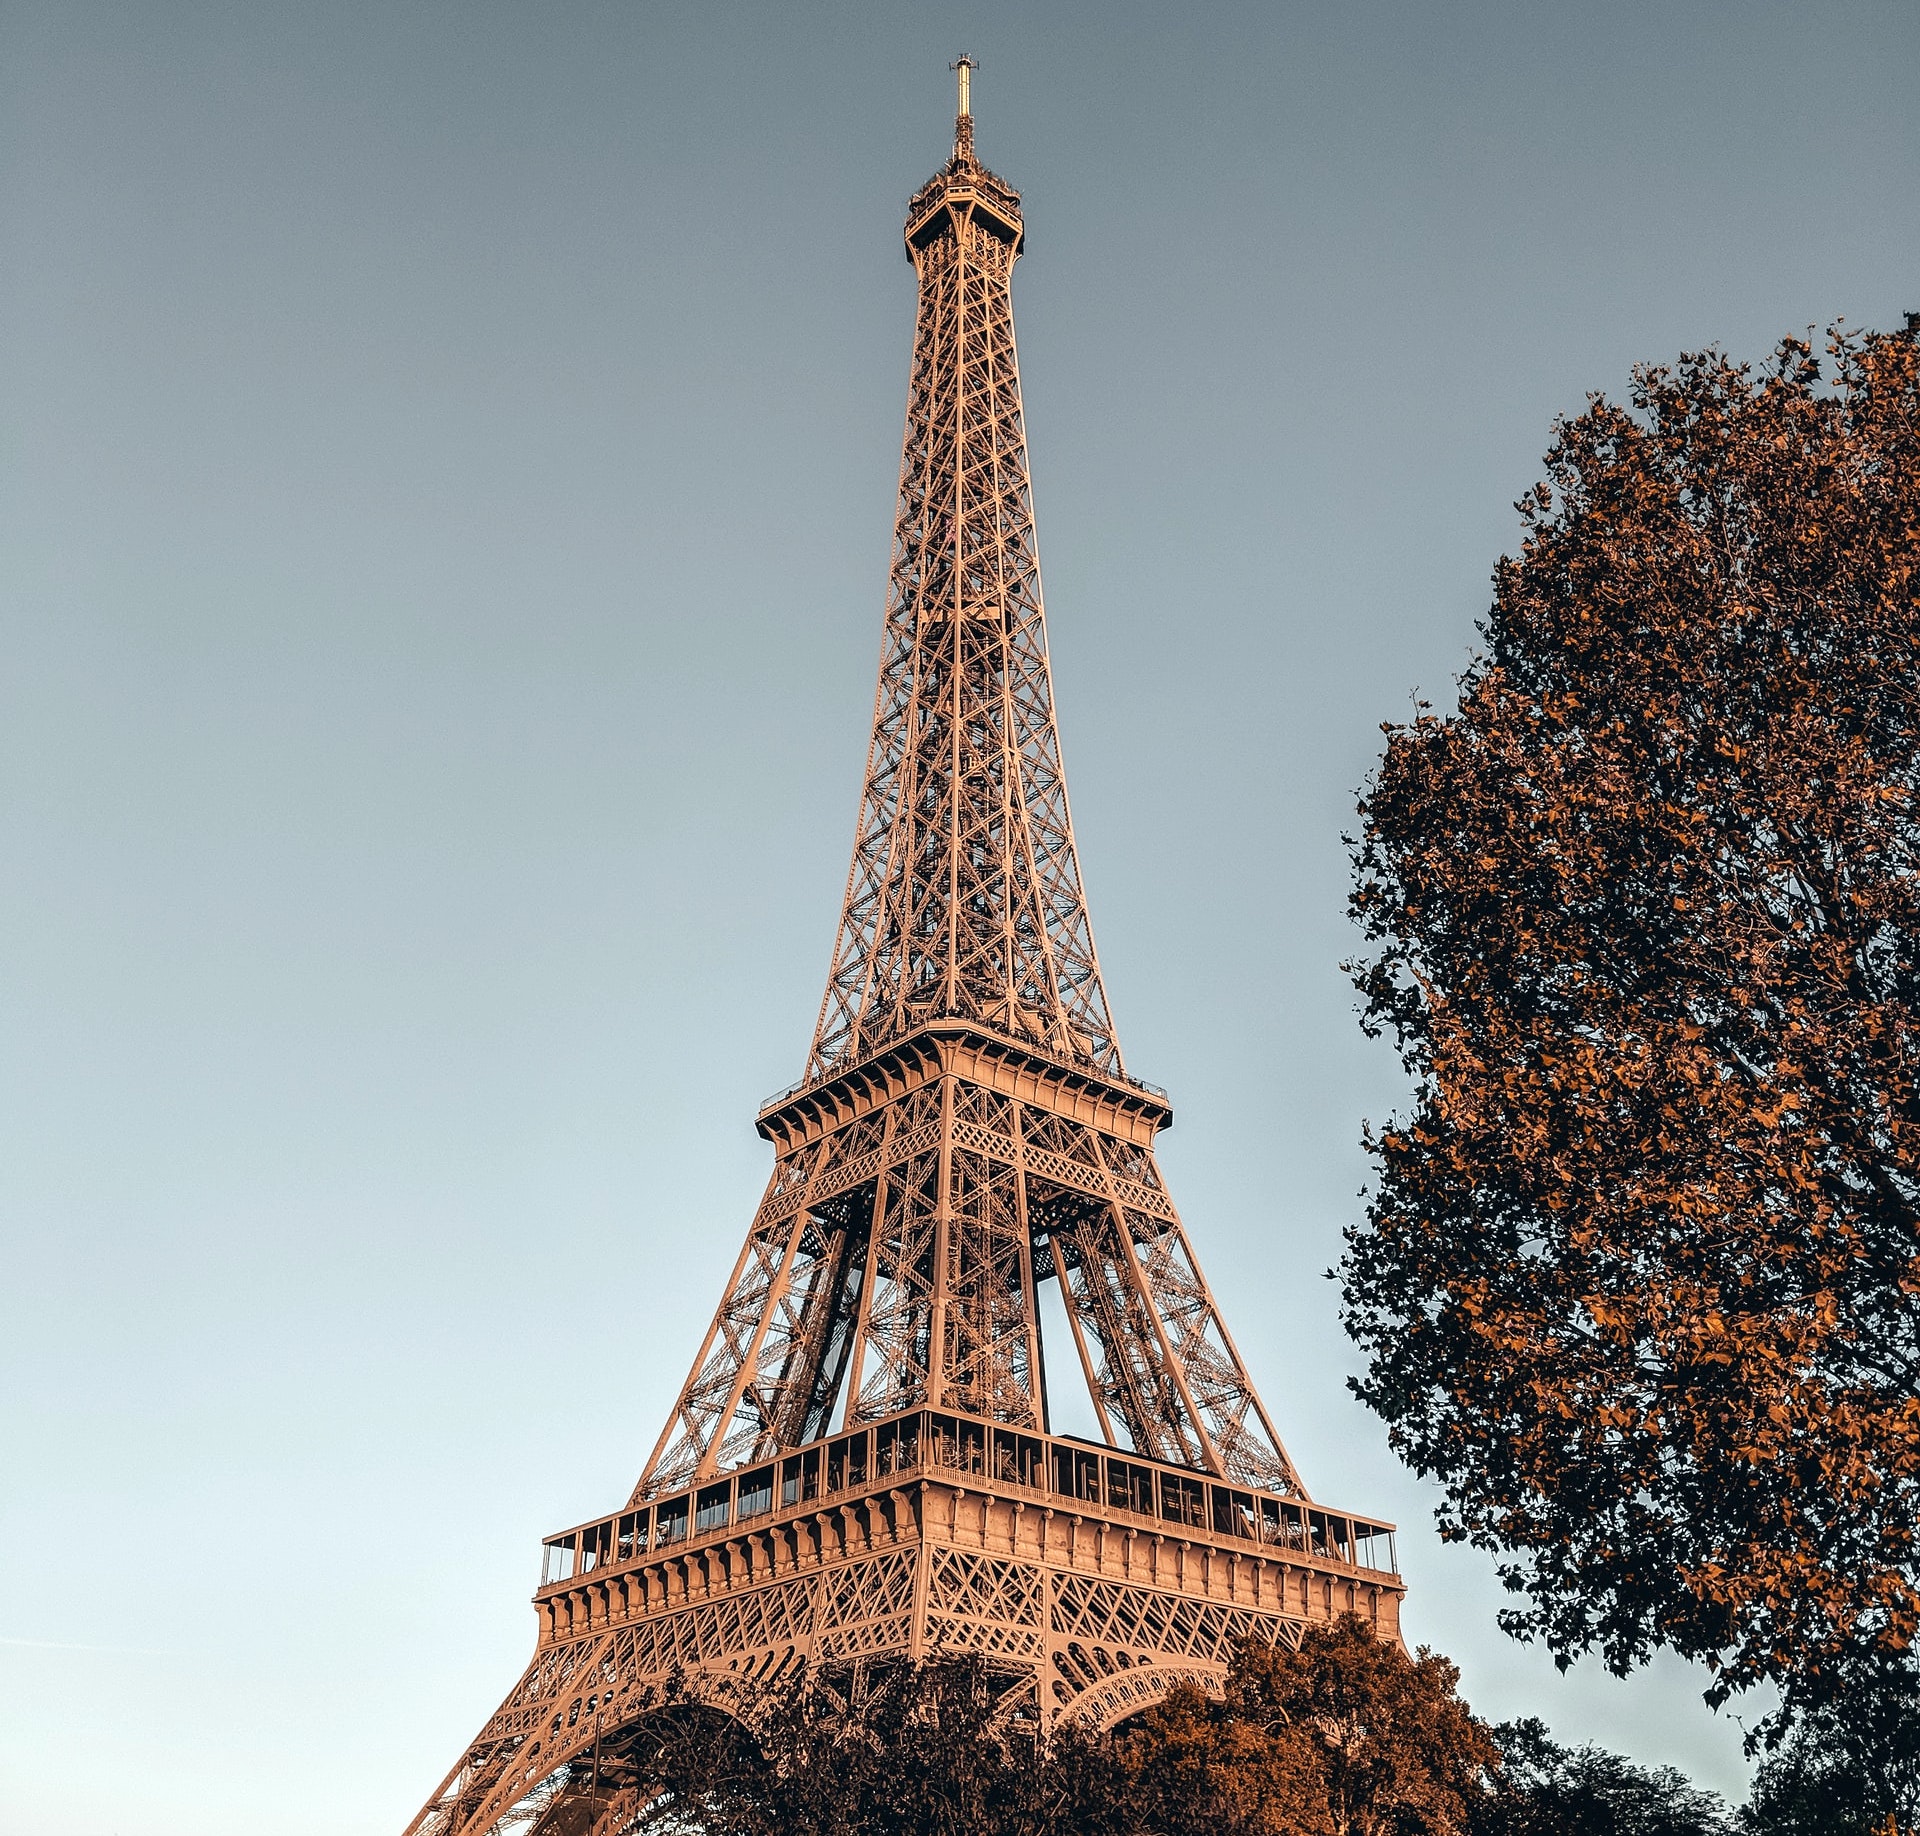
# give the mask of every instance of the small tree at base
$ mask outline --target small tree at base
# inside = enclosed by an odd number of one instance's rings
[[[1448,1660],[1424,1651],[1411,1658],[1398,1644],[1377,1638],[1363,1621],[1351,1616],[1305,1630],[1299,1650],[1251,1641],[1240,1646],[1220,1701],[1186,1687],[1137,1719],[1121,1744],[1151,1829],[1215,1829],[1236,1836],[1452,1836],[1465,1830],[1497,1759],[1493,1741],[1456,1694],[1458,1672]]]

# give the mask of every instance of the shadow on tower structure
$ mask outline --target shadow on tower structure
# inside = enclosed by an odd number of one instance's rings
[[[1078,869],[1051,692],[1009,286],[1024,237],[1019,195],[975,158],[965,59],[953,156],[911,200],[905,230],[918,304],[879,686],[850,874],[825,997],[802,1082],[766,1102],[756,1125],[777,1153],[773,1173],[714,1319],[638,1484],[622,1509],[545,1541],[537,1649],[525,1673],[409,1828],[409,1836],[468,1836],[511,1829],[616,1836],[633,1808],[601,1788],[597,1754],[679,1678],[714,1702],[808,1666],[968,1652],[994,1668],[1016,1713],[1107,1727],[1185,1681],[1217,1689],[1236,1636],[1295,1642],[1305,1624],[1352,1610],[1397,1638],[1401,1583],[1388,1524],[1311,1502],[1246,1373],[1158,1171],[1152,1144],[1173,1117],[1164,1092],[1127,1074],[1105,996]],[[1046,1351],[1057,1383],[1075,1366],[1090,1396],[1099,1442],[1050,1431]],[[1071,1344],[1043,1347],[1038,1294],[1055,1282]]]

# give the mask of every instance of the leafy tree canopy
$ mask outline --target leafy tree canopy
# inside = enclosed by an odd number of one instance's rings
[[[1465,1830],[1497,1757],[1492,1740],[1455,1692],[1459,1673],[1447,1659],[1424,1651],[1411,1658],[1398,1644],[1377,1638],[1357,1616],[1306,1630],[1299,1650],[1249,1641],[1235,1657],[1222,1701],[1185,1688],[1139,1718],[1121,1745],[1148,1828],[1158,1831],[1214,1830],[1244,1836],[1445,1836]]]
[[[1673,1768],[1648,1769],[1592,1745],[1570,1750],[1555,1742],[1539,1719],[1526,1719],[1491,1730],[1501,1758],[1494,1789],[1478,1802],[1474,1836],[1731,1836],[1738,1827],[1719,1798],[1696,1787]]]
[[[1465,1836],[1498,1756],[1489,1735],[1456,1695],[1454,1666],[1425,1652],[1414,1658],[1352,1618],[1306,1631],[1300,1651],[1249,1641],[1238,1652],[1223,1700],[1183,1686],[1111,1735],[1066,1724],[1042,1740],[1027,1698],[978,1658],[859,1665],[730,1691],[726,1712],[674,1685],[646,1716],[567,1769],[540,1814],[539,1836],[570,1836],[602,1826],[676,1836],[1188,1836],[1200,1828],[1221,1836]]]
[[[1758,1768],[1742,1826],[1754,1836],[1910,1836],[1920,1828],[1920,1679],[1910,1653],[1903,1661],[1877,1654],[1852,1666],[1845,1689],[1829,1695],[1802,1717],[1789,1738]]]
[[[1807,342],[1787,340],[1759,375],[1709,353],[1637,372],[1628,407],[1599,398],[1557,430],[1544,481],[1523,504],[1524,546],[1498,568],[1484,656],[1461,680],[1458,712],[1395,727],[1361,808],[1353,908],[1371,949],[1355,970],[1369,1030],[1392,1035],[1416,1086],[1412,1113],[1373,1136],[1378,1188],[1343,1262],[1347,1325],[1370,1361],[1358,1388],[1409,1463],[1444,1485],[1443,1530],[1504,1556],[1512,1633],[1544,1639],[1562,1663],[1592,1649],[1623,1674],[1663,1645],[1714,1667],[1713,1701],[1771,1678],[1794,1713],[1832,1695],[1859,1652],[1904,1650],[1920,1625],[1920,416],[1911,333],[1834,336],[1825,367]]]
[[[1127,1768],[1110,1743],[1069,1728],[1044,1745],[1021,1700],[1007,1697],[1008,1679],[975,1658],[911,1664],[881,1662],[739,1686],[729,1693],[724,1715],[673,1685],[655,1713],[624,1733],[614,1752],[575,1766],[571,1786],[636,1809],[630,1830],[696,1836],[1038,1836],[1066,1828],[1094,1836],[1127,1836],[1139,1826],[1128,1818]]]
[[[1458,1697],[1455,1667],[1425,1650],[1412,1656],[1353,1617],[1305,1630],[1299,1650],[1243,1642],[1220,1697],[1184,1686],[1109,1734],[1065,1724],[1043,1740],[1019,1682],[976,1658],[862,1664],[729,1690],[725,1712],[679,1685],[560,1777],[533,1821],[532,1836],[892,1836],[1338,1836],[1733,1836],[1720,1802],[1670,1771],[1650,1772],[1594,1748],[1561,1749],[1537,1721],[1487,1729]],[[1801,1824],[1768,1824],[1759,1836],[1801,1836]]]

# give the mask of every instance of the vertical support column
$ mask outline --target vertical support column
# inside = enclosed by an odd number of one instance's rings
[[[928,1485],[924,1480],[912,1489],[912,1504],[917,1522],[917,1537],[909,1641],[909,1656],[916,1664],[928,1655],[927,1629],[930,1607],[932,1552],[932,1532]]]
[[[860,1403],[865,1353],[872,1330],[872,1316],[881,1246],[885,1232],[891,1227],[889,1207],[898,1202],[894,1193],[895,1181],[890,1177],[892,1150],[902,1106],[897,1098],[888,1104],[883,1120],[866,1253],[855,1316],[849,1325],[852,1338],[844,1384],[844,1422],[849,1428],[865,1418]]]
[[[937,1189],[933,1246],[932,1288],[929,1300],[929,1332],[927,1386],[929,1406],[936,1408],[946,1407],[947,1369],[947,1313],[950,1299],[951,1211],[954,1079],[943,1061],[939,1092],[939,1131]]]
[[[1008,1102],[1008,1126],[1016,1145],[1013,1184],[1020,1273],[1031,1385],[1037,1423],[1042,1434],[1051,1434],[1050,1403],[1033,1261],[1032,1229],[1029,1216],[1024,1154],[1020,1146],[1024,1106],[1017,1102]]]

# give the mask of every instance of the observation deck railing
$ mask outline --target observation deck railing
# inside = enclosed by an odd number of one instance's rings
[[[1170,1103],[1169,1093],[1164,1087],[1121,1071],[1062,1063],[1062,1069],[1076,1076],[1083,1076],[1143,1094],[1163,1104]],[[817,1074],[799,1079],[763,1098],[755,1114],[761,1115],[812,1089],[823,1087],[857,1066],[863,1060],[848,1064],[836,1064]],[[1044,1059],[1049,1056],[1031,1046],[981,1028],[984,1037]]]
[[[545,1539],[541,1587],[559,1586],[593,1571],[726,1539],[780,1518],[897,1486],[901,1479],[987,1480],[993,1491],[1059,1510],[1087,1506],[1089,1513],[1161,1535],[1193,1531],[1204,1537],[1376,1574],[1398,1576],[1393,1526],[1070,1437],[1038,1435],[950,1412],[922,1409],[871,1424]]]

